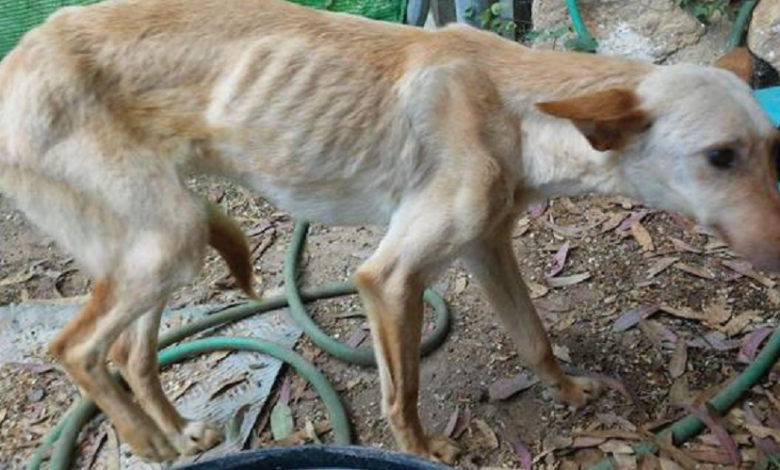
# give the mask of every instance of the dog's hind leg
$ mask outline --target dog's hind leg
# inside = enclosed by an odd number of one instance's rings
[[[514,219],[510,223],[504,224],[490,236],[477,240],[464,252],[463,261],[479,281],[490,300],[495,312],[509,333],[519,353],[522,362],[533,370],[544,384],[552,390],[556,399],[575,406],[579,406],[596,397],[602,388],[596,379],[567,376],[554,356],[547,334],[531,300],[526,286],[518,267],[517,262],[511,243],[511,236]]]
[[[189,421],[181,416],[165,395],[163,389],[158,371],[157,354],[157,343],[161,314],[165,306],[164,301],[135,321],[112,346],[110,356],[130,386],[142,408],[160,428],[181,455],[192,455],[209,449],[221,440],[221,432],[202,422]]]

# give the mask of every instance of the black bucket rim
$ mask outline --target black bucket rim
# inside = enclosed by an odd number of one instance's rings
[[[353,470],[452,470],[452,468],[408,454],[369,447],[357,446],[328,446],[308,445],[302,446],[259,449],[218,456],[208,460],[179,467],[175,470],[314,470],[342,469]]]

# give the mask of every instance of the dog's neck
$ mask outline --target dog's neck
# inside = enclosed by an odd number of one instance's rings
[[[523,189],[537,197],[551,197],[559,195],[577,195],[589,193],[602,193],[632,196],[634,191],[626,182],[618,152],[596,152],[570,121],[553,118],[543,114],[535,107],[535,103],[572,97],[611,88],[625,88],[634,89],[653,68],[653,64],[612,57],[560,52],[538,51],[501,41],[503,47],[490,57],[498,65],[488,68],[504,102],[521,124],[521,158],[518,172]]]

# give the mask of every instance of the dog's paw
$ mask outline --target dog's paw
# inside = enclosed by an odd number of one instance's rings
[[[194,455],[208,450],[217,445],[222,439],[222,433],[216,428],[206,423],[198,421],[192,421],[187,423],[180,434],[175,440],[178,450],[181,455]]]
[[[179,454],[176,449],[159,429],[146,429],[141,432],[132,433],[132,437],[123,439],[132,447],[134,453],[143,459],[153,462],[169,462],[178,458]]]
[[[586,377],[567,377],[567,380],[551,390],[554,398],[557,401],[562,402],[574,407],[580,407],[596,399],[601,393],[603,389],[603,385],[598,379]]]
[[[448,465],[452,465],[455,461],[461,452],[461,448],[451,439],[441,436],[433,436],[428,439],[427,452],[426,457],[431,460]]]

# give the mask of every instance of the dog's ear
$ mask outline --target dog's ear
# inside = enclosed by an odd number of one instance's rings
[[[745,82],[750,84],[753,74],[753,59],[749,50],[745,47],[739,47],[732,50],[717,60],[714,65],[719,68],[727,70],[732,72]]]
[[[551,116],[571,120],[587,139],[594,149],[601,151],[621,149],[628,142],[630,138],[648,127],[649,119],[647,113],[641,109],[638,96],[632,90],[616,88],[576,97],[555,101],[536,103],[539,110]]]

